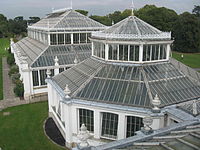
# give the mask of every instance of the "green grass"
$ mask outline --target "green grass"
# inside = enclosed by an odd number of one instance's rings
[[[200,68],[200,53],[183,53],[173,52],[172,55],[172,57],[183,63],[188,66],[194,68]],[[182,53],[184,57],[183,56],[183,60],[181,57]]]
[[[43,102],[41,103],[37,103],[33,104],[23,105],[6,109],[1,112],[0,113],[0,147],[4,150],[63,150],[65,149],[58,146],[53,143],[46,137],[44,133],[43,126],[44,122],[47,117],[48,111],[47,107],[47,102]],[[3,112],[11,112],[9,116],[3,116]]]
[[[3,82],[2,67],[2,57],[3,57],[7,56],[8,52],[8,51],[4,49],[7,48],[8,48],[10,44],[10,42],[8,38],[1,38],[0,41],[0,100],[4,99],[3,98]]]

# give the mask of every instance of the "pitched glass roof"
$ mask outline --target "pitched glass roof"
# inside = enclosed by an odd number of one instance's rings
[[[93,37],[113,40],[114,38],[115,40],[118,39],[124,40],[131,39],[138,39],[142,40],[143,39],[150,40],[157,39],[170,40],[171,38],[171,33],[165,32],[163,32],[159,30],[147,23],[143,21],[135,16],[131,16],[127,18],[109,28],[103,31],[95,33],[93,33]]]
[[[69,65],[74,64],[75,57],[79,63],[80,62],[90,57],[91,53],[91,44],[82,44],[80,45],[72,45],[54,46],[49,46],[45,52],[40,55],[37,59],[32,65],[31,67],[41,67],[50,66],[54,66],[55,64],[54,60],[57,55],[59,62],[58,60],[59,65]]]
[[[200,142],[200,135],[199,137],[200,131],[200,123],[196,124],[198,125],[187,126],[186,128],[179,130],[172,131],[168,134],[157,136],[153,136],[153,138],[137,142],[132,143],[132,145],[128,146],[121,146],[121,148],[113,148],[113,150],[155,150],[198,150],[200,146],[199,140]]]
[[[161,101],[161,106],[164,106],[185,101],[190,99],[194,99],[200,97],[200,85],[192,80],[175,67],[169,62],[158,63],[149,65],[133,66],[135,65],[130,66],[113,64],[99,61],[94,58],[90,58],[53,78],[60,87],[64,90],[67,83],[71,91],[71,97],[85,100],[117,104],[124,105],[139,106],[144,107],[151,107],[151,100],[157,93]]]
[[[52,13],[48,15],[44,18],[40,20],[40,21],[29,27],[30,28],[44,28],[48,29],[48,28],[53,30],[58,29],[62,29],[73,30],[82,28],[83,29],[90,29],[97,28],[95,29],[105,28],[105,26],[91,19],[90,18],[79,13],[74,10],[69,9],[58,13]]]
[[[35,40],[28,37],[27,37],[23,39],[13,45],[13,47],[16,52],[16,55],[17,53],[19,59],[21,58],[26,61],[29,65],[38,57],[38,55],[42,53],[48,46],[43,44],[43,43],[40,42]]]

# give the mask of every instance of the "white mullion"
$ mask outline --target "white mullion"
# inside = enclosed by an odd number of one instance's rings
[[[117,60],[119,60],[119,45],[117,45]]]
[[[130,61],[130,45],[128,45],[128,61]]]
[[[159,51],[158,56],[158,60],[162,60],[160,58],[160,43],[159,46]]]
[[[41,85],[40,74],[40,70],[37,70],[38,74],[39,84],[40,87]]]
[[[150,62],[152,59],[152,46],[151,44],[150,53]]]

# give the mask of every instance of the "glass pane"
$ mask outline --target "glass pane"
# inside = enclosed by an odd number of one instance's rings
[[[47,83],[46,84],[45,80],[47,77],[46,72],[47,72],[46,68],[45,70],[40,70],[40,81],[41,85],[46,85]]]
[[[75,44],[79,44],[79,39],[80,41],[79,37],[79,33],[74,33],[73,36],[73,43]]]
[[[79,126],[80,128],[82,124],[86,124],[84,125],[86,126],[88,131],[93,132],[94,132],[94,116],[93,111],[84,109],[79,109]]]
[[[33,85],[34,86],[39,86],[39,82],[38,71],[32,71]]]
[[[80,33],[80,43],[86,43],[86,33]]]
[[[71,44],[71,34],[65,34],[65,44]]]
[[[116,114],[108,113],[104,112],[103,114],[102,112],[102,130],[101,134],[103,137],[107,137],[116,139],[117,138],[118,122],[118,115]]]
[[[145,126],[143,124],[143,118],[132,116],[127,116],[127,123],[126,136],[127,138],[135,135],[135,132],[141,130],[141,127]]]
[[[58,34],[58,44],[64,44],[64,34]]]
[[[57,34],[50,34],[50,44],[53,45],[57,45]]]

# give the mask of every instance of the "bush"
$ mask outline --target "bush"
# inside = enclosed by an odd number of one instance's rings
[[[7,63],[11,66],[15,64],[14,54],[10,53],[7,58]]]
[[[13,83],[16,84],[19,79],[20,81],[20,74],[18,73],[14,74],[12,74],[11,77]]]
[[[15,74],[19,73],[19,69],[17,65],[12,65],[14,66],[11,66],[9,73],[8,72],[9,76],[10,76],[14,74]]]
[[[11,47],[9,47],[8,52],[10,55],[11,53]]]
[[[24,95],[24,86],[21,80],[17,80],[16,83],[16,87],[15,85],[14,91],[15,95],[19,97],[23,97]]]

